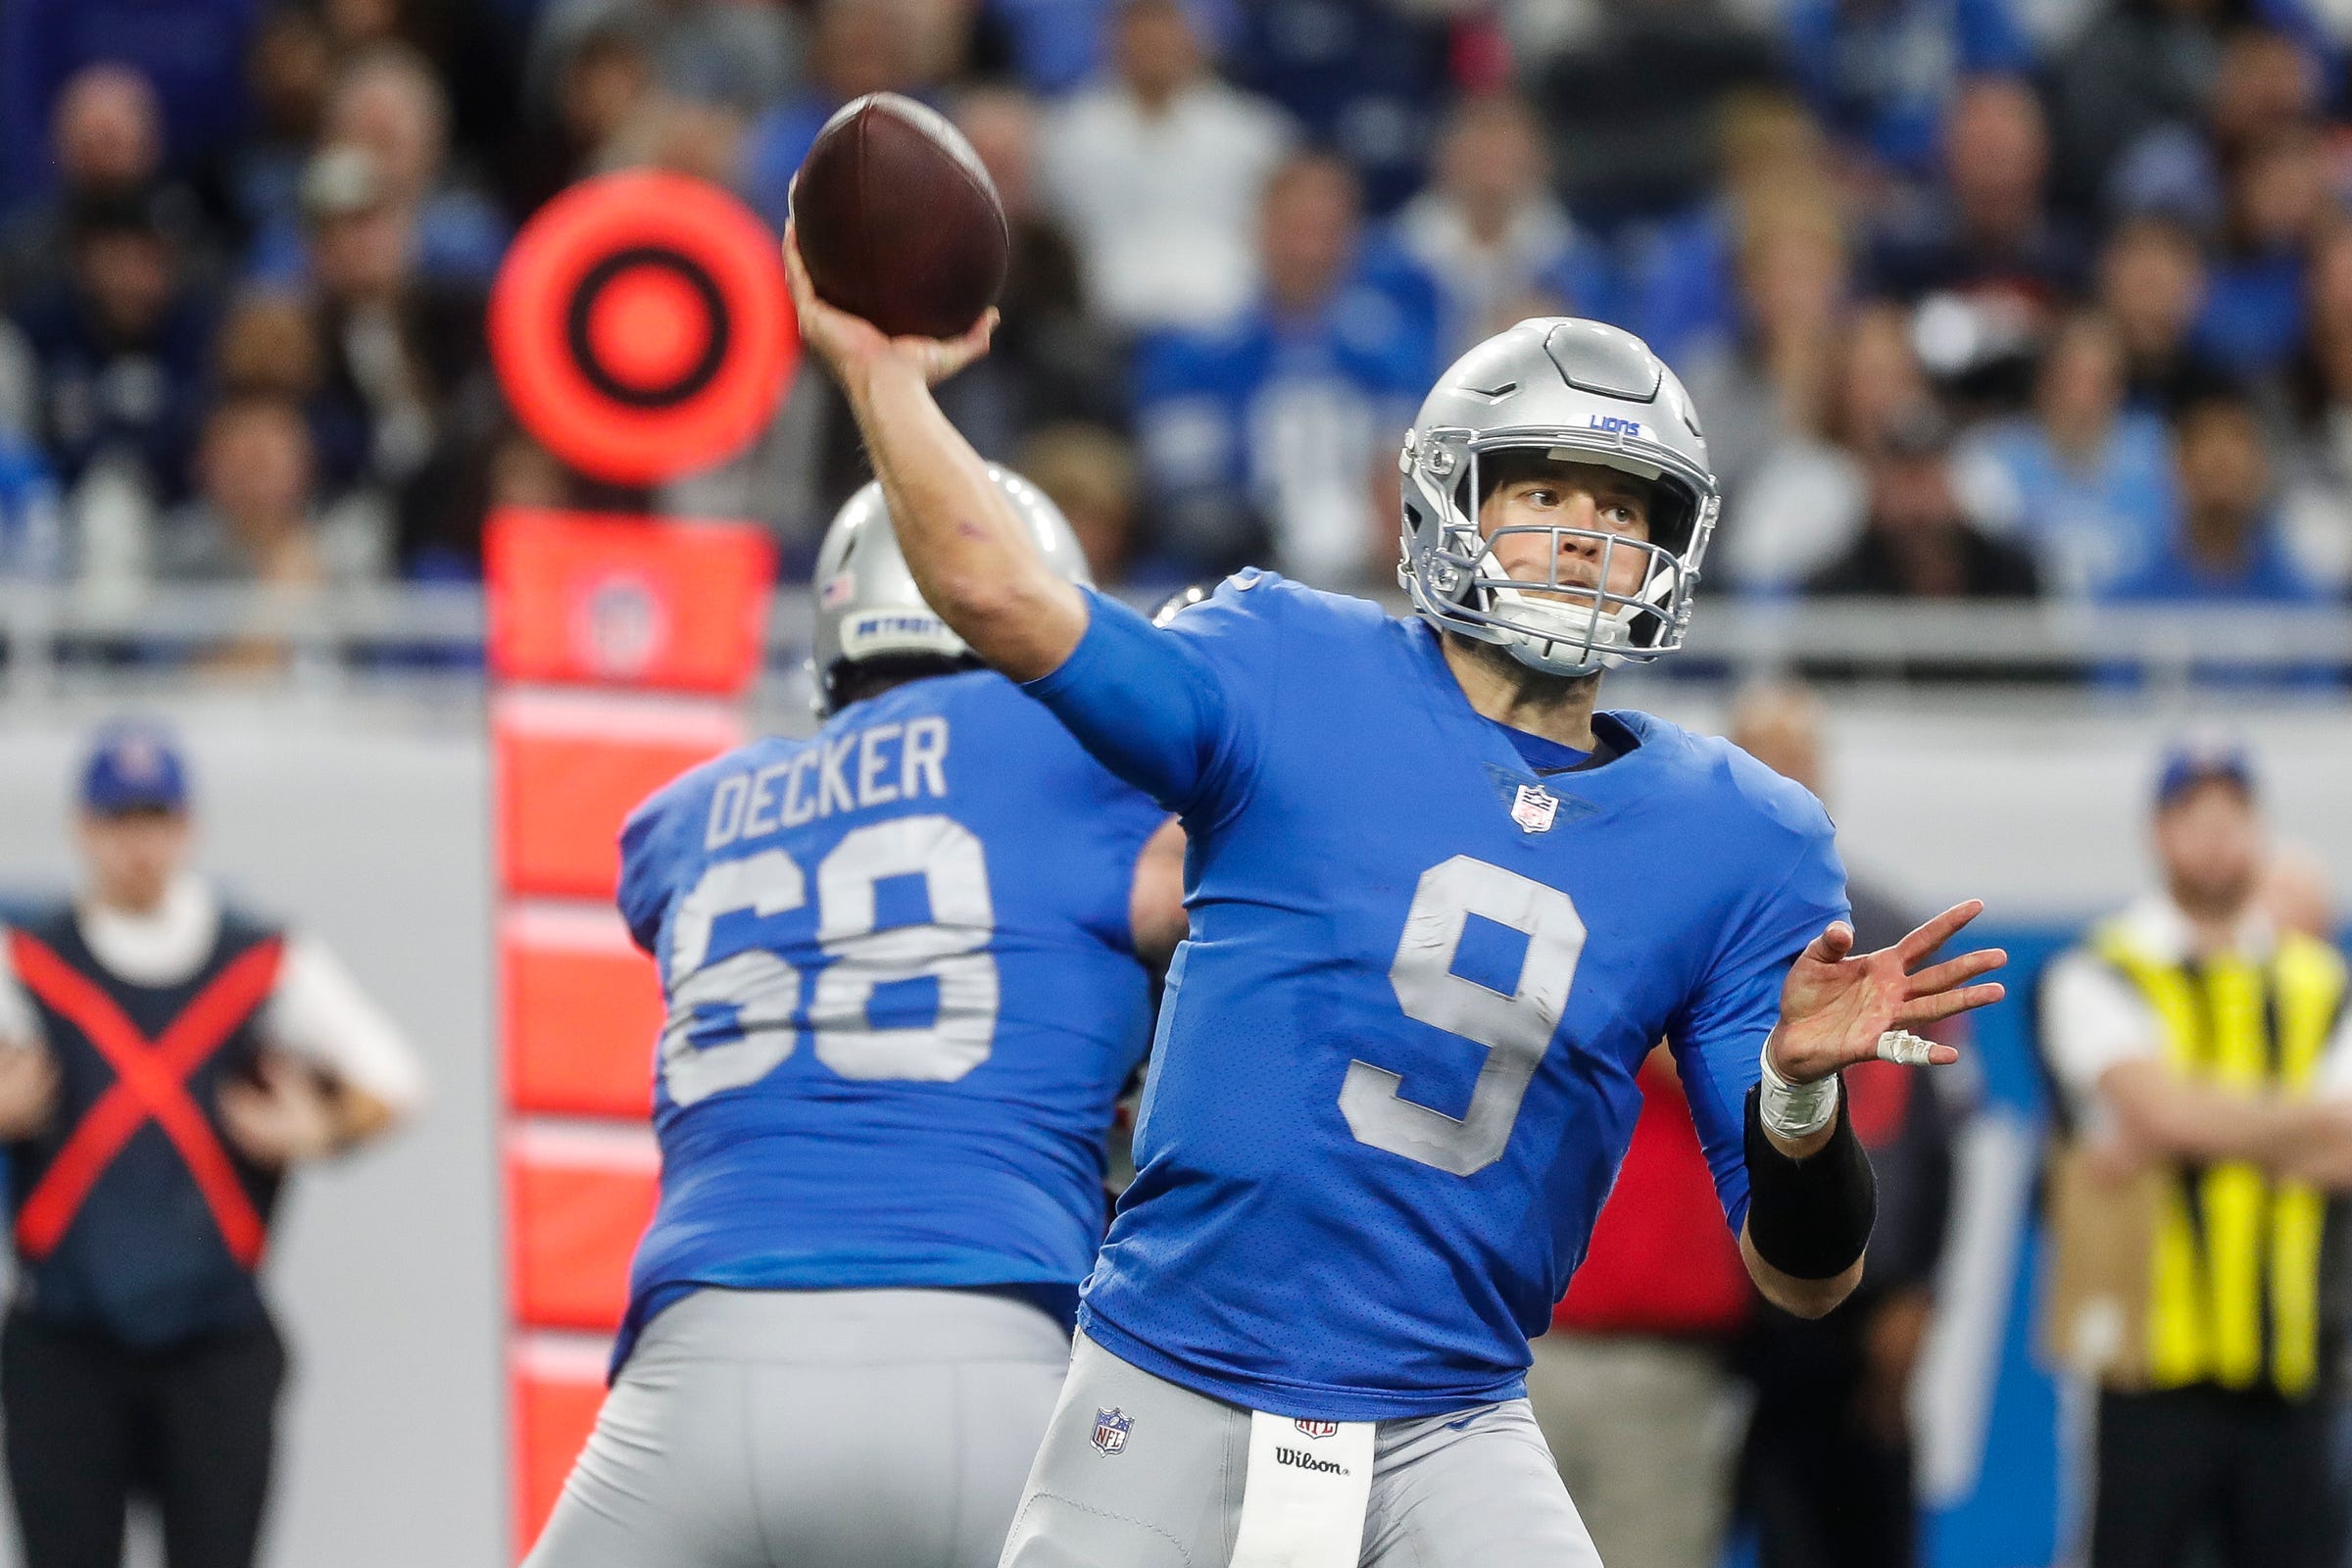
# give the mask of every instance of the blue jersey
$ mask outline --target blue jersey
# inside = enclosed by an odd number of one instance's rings
[[[695,1288],[1040,1287],[1068,1296],[1088,1269],[1102,1232],[1104,1139],[1113,1102],[1149,1041],[1149,978],[1132,946],[1130,901],[1136,860],[1164,814],[1091,760],[1054,721],[999,675],[977,672],[918,680],[844,710],[808,740],[765,739],[684,775],[638,809],[623,830],[619,906],[636,940],[658,957],[670,1010],[659,1051],[655,1124],[663,1161],[659,1208],[636,1256],[616,1366],[653,1313]]]
[[[1081,1326],[1113,1354],[1191,1389],[1278,1415],[1362,1421],[1445,1412],[1519,1394],[1529,1349],[1583,1256],[1642,1104],[1635,1071],[1660,1039],[1670,1042],[1728,1219],[1743,1222],[1742,1103],[1794,956],[1846,908],[1831,824],[1814,799],[1734,748],[1639,713],[1596,714],[1597,766],[1537,775],[1510,731],[1472,710],[1428,626],[1267,575],[1243,573],[1162,631],[1097,596],[1087,635],[1062,668],[1029,686],[1110,767],[1185,816],[1191,932],[1171,970],[1136,1145],[1139,1166],[1085,1293]]]

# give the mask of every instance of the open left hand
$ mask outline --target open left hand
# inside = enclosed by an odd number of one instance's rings
[[[2007,962],[2002,949],[1981,950],[1912,972],[1984,910],[1982,901],[1970,900],[1936,916],[1887,949],[1856,956],[1852,928],[1843,921],[1834,923],[1799,956],[1784,985],[1780,1020],[1767,1045],[1775,1070],[1791,1083],[1814,1082],[1845,1067],[1876,1058],[1881,1036],[1890,1030],[1909,1029],[1997,1002],[2006,993],[1999,983],[1970,984]],[[1930,1054],[1929,1062],[1941,1065],[1958,1059],[1957,1050],[1939,1044]]]
[[[310,1069],[277,1054],[264,1054],[256,1060],[257,1083],[231,1081],[220,1087],[218,1103],[225,1133],[247,1157],[265,1168],[277,1170],[333,1152],[340,1130],[340,1119],[327,1090]]]

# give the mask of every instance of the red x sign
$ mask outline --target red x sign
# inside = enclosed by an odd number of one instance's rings
[[[133,1135],[152,1118],[180,1152],[236,1261],[251,1270],[261,1257],[266,1230],[208,1117],[187,1093],[184,1080],[224,1045],[267,1000],[276,982],[282,943],[272,938],[234,958],[152,1043],[102,989],[44,945],[21,931],[10,932],[10,955],[18,977],[27,990],[77,1027],[116,1071],[117,1080],[82,1118],[20,1210],[16,1238],[23,1253],[43,1258],[61,1242],[93,1186]]]

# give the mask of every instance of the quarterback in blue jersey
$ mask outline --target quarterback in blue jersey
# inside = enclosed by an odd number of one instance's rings
[[[598,1425],[530,1561],[539,1568],[726,1568],[764,1561],[804,1568],[983,1568],[994,1562],[1068,1364],[1071,1315],[1102,1233],[1105,1140],[1113,1103],[1149,1043],[1150,973],[1182,933],[1180,837],[1162,809],[1091,759],[1051,715],[975,660],[917,594],[875,487],[869,485],[837,517],[819,555],[814,670],[824,723],[808,740],[764,739],[685,774],[636,810],[623,830],[619,906],[635,940],[658,957],[669,1004],[657,1064],[655,1123],[662,1159],[660,1206],[636,1255],[612,1387]],[[1082,582],[1084,560],[1061,514],[1026,480],[993,469],[988,479],[1050,568]]]
[[[1658,1040],[1670,1043],[1742,1256],[1767,1298],[1808,1315],[1829,1310],[1857,1281],[1873,1209],[1871,1171],[1842,1110],[1838,1069],[1877,1055],[1917,1063],[1955,1057],[1909,1031],[1999,997],[1994,950],[1931,961],[1981,906],[1962,904],[1884,952],[1854,955],[1831,825],[1814,799],[1731,747],[1639,713],[1594,711],[1599,671],[1678,647],[1718,499],[1696,417],[1681,385],[1637,338],[1591,320],[1532,319],[1475,348],[1439,380],[1402,448],[1401,581],[1417,613],[1399,620],[1370,604],[1246,572],[1161,628],[1046,569],[927,388],[986,348],[987,321],[957,341],[892,340],[814,297],[787,236],[803,336],[837,371],[875,460],[906,559],[929,601],[990,664],[1017,679],[1107,766],[1184,819],[1191,934],[1173,961],[1136,1144],[1139,1169],[1086,1288],[1071,1373],[1004,1552],[1010,1568],[1223,1563],[1236,1568],[1545,1568],[1597,1561],[1525,1404],[1521,1370],[1585,1247],[1637,1119],[1637,1067]]]

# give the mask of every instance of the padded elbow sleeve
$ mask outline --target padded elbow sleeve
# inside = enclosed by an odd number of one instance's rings
[[[1789,1157],[1771,1142],[1761,1123],[1758,1089],[1750,1089],[1745,1103],[1744,1151],[1750,1193],[1747,1233],[1758,1256],[1781,1272],[1802,1280],[1827,1280],[1841,1274],[1863,1255],[1876,1217],[1875,1176],[1867,1154],[1852,1130],[1842,1094],[1830,1140],[1822,1150],[1801,1160]]]

